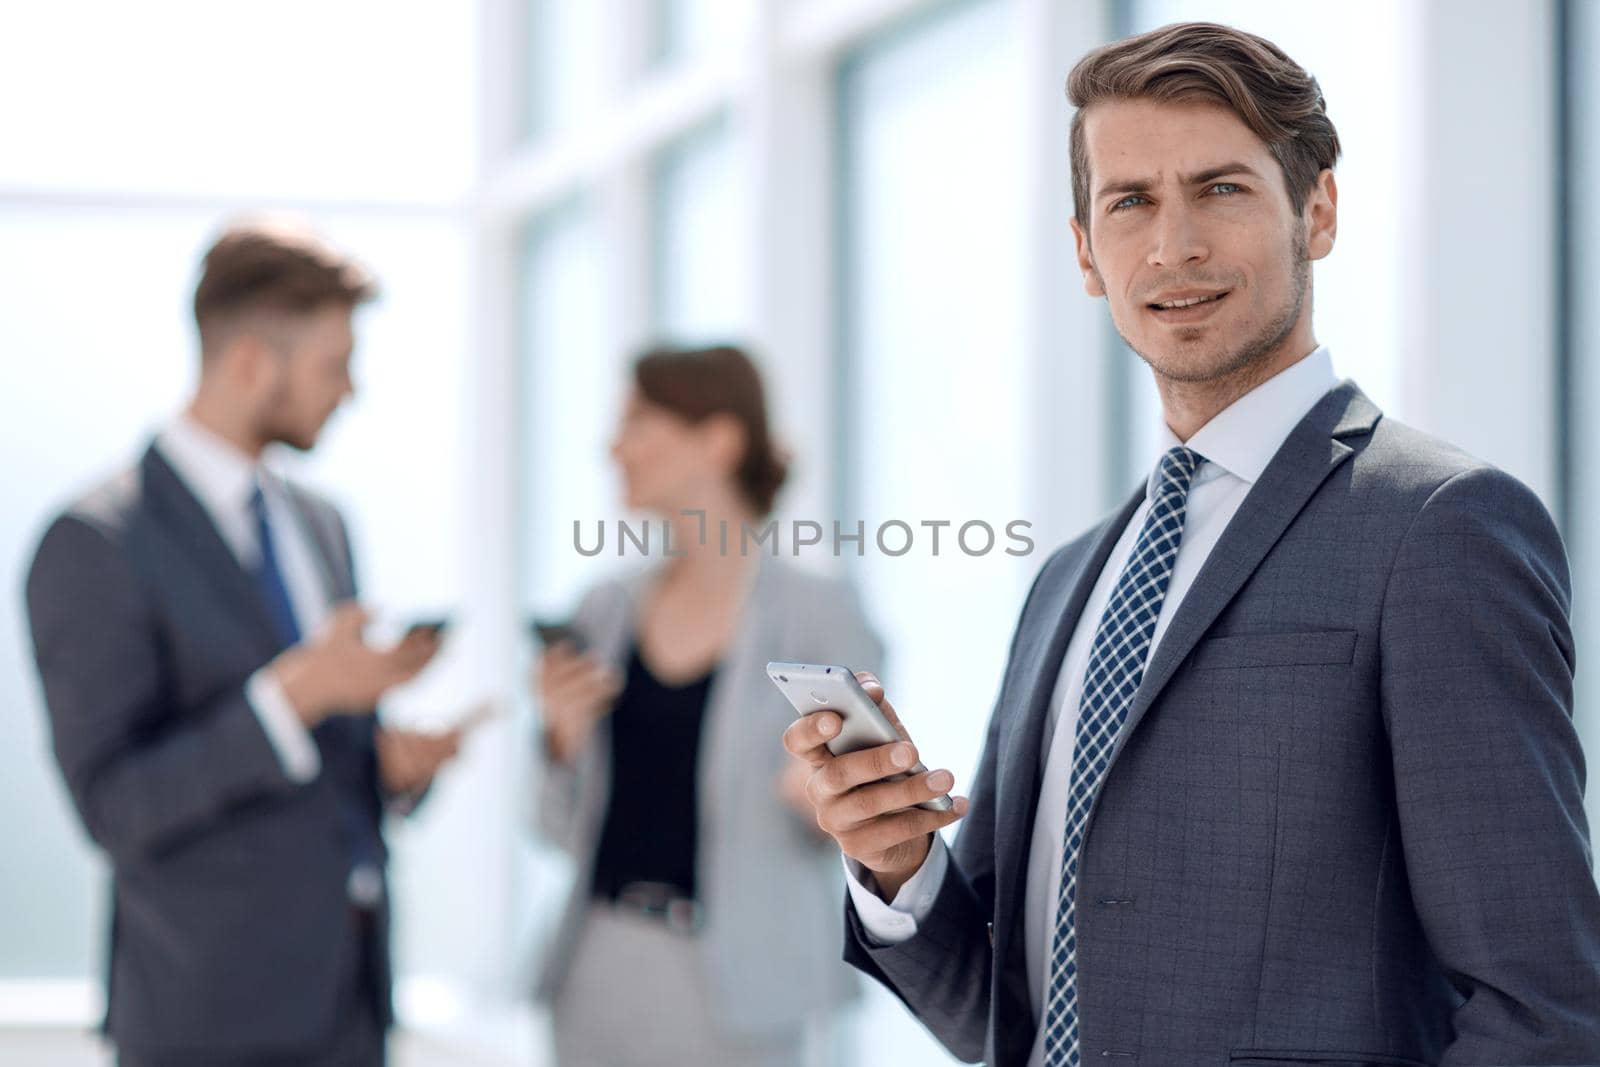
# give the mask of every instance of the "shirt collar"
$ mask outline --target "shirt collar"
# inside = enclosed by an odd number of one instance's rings
[[[1319,344],[1311,353],[1245,394],[1209,421],[1186,442],[1180,442],[1163,421],[1161,432],[1161,453],[1185,444],[1208,460],[1194,478],[1193,485],[1229,473],[1250,484],[1256,482],[1294,428],[1337,383],[1328,347]],[[1147,478],[1147,493],[1153,500],[1158,486],[1159,463]]]
[[[180,414],[169,421],[158,435],[158,446],[189,488],[215,518],[243,514],[260,477],[260,467],[248,454],[185,414]]]

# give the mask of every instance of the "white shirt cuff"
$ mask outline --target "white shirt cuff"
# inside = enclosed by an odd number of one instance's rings
[[[899,944],[916,936],[918,926],[930,913],[948,869],[948,851],[941,836],[936,833],[928,855],[916,873],[902,885],[892,902],[884,902],[873,887],[875,883],[870,872],[853,859],[843,856],[849,894],[857,914],[870,938],[881,945]]]
[[[263,668],[249,678],[245,687],[246,700],[256,715],[287,777],[293,782],[302,784],[317,778],[321,768],[319,751],[311,734],[294,710],[280,684],[270,670]]]

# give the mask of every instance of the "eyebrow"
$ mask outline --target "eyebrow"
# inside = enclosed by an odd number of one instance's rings
[[[1228,175],[1246,174],[1259,179],[1260,175],[1253,168],[1242,162],[1233,161],[1210,167],[1190,175],[1179,175],[1179,183],[1187,186],[1203,184]],[[1148,193],[1156,186],[1152,179],[1112,179],[1101,185],[1094,198],[1098,200],[1110,194]]]

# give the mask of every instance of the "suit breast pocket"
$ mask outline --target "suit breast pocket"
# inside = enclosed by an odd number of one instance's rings
[[[1267,1050],[1238,1049],[1230,1051],[1229,1060],[1230,1067],[1285,1067],[1292,1064],[1298,1067],[1386,1067],[1431,1067],[1423,1061],[1395,1055],[1352,1051]]]
[[[1191,664],[1195,670],[1305,666],[1339,666],[1352,664],[1358,636],[1355,630],[1335,630],[1290,633],[1242,634],[1210,638],[1198,643]]]

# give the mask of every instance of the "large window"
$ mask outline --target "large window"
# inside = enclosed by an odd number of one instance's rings
[[[469,478],[469,217],[462,205],[475,168],[474,18],[436,6],[403,12],[363,0],[330,8],[294,0],[243,26],[235,9],[189,0],[163,0],[134,10],[116,3],[31,8],[0,31],[0,90],[25,106],[0,108],[0,281],[7,295],[0,334],[0,442],[6,459],[0,549],[12,609],[0,614],[0,699],[10,711],[11,741],[0,755],[0,836],[13,844],[0,894],[0,1023],[26,1010],[35,1018],[89,1022],[100,996],[108,888],[100,860],[79,829],[53,762],[18,591],[44,521],[72,497],[138,456],[154,431],[184,403],[199,366],[188,308],[200,252],[226,217],[263,207],[298,213],[375,270],[384,296],[357,318],[356,395],[311,457],[281,456],[281,462],[336,499],[350,519],[366,601],[386,616],[450,609],[463,626],[438,663],[385,708],[393,720],[446,719],[481,692],[461,656],[476,637],[461,593],[472,558],[472,524],[463,506]],[[476,747],[445,777],[418,818],[393,832],[401,1008],[411,1020],[437,1002],[426,989],[479,987],[496,970],[498,914],[461,903],[500,879],[474,828],[495,824],[498,800],[463,785],[486,767]]]

